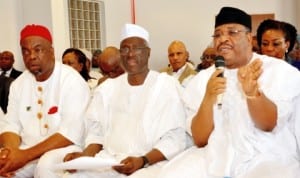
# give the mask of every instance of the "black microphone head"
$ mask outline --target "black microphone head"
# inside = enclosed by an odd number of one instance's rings
[[[223,56],[216,56],[215,59],[215,64],[216,68],[221,67],[225,67],[225,63],[224,58]]]

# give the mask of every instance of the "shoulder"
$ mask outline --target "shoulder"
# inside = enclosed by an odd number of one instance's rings
[[[115,89],[116,88],[121,90],[123,88],[119,88],[123,85],[126,84],[127,80],[127,74],[125,73],[115,78],[108,78],[96,87],[94,91],[95,93],[98,92],[109,92]]]
[[[188,65],[186,65],[186,67],[185,71],[187,71],[190,75],[194,75],[198,73],[196,70],[195,72],[195,70],[192,66]]]
[[[17,70],[13,68],[12,69],[10,76],[11,77],[15,79],[21,75],[22,73],[22,72]]]
[[[264,55],[256,54],[254,54],[253,59],[257,59],[258,58],[262,60],[263,64],[263,69],[264,73],[272,73],[284,75],[291,76],[289,75],[295,74],[296,76],[300,74],[300,72],[294,67],[290,64],[284,60],[279,59],[272,57]]]
[[[57,75],[61,78],[64,78],[77,80],[84,81],[86,83],[87,83],[80,74],[80,73],[75,70],[71,67],[67,65],[60,63],[62,62],[56,61],[55,64],[55,68],[53,74],[53,75]]]
[[[21,84],[25,83],[29,80],[31,81],[34,77],[28,70],[24,70],[26,71],[22,72],[22,74],[20,74],[18,78],[15,79],[13,83],[16,85],[17,84]]]
[[[148,79],[153,81],[153,85],[152,83],[153,87],[154,85],[159,86],[163,88],[168,88],[171,90],[165,90],[169,92],[170,92],[174,89],[178,90],[177,89],[179,88],[180,89],[182,88],[179,82],[175,77],[171,76],[166,73],[159,73],[155,71],[150,71],[149,75],[150,76],[148,77],[153,79]]]
[[[168,73],[172,73],[173,71],[172,67],[166,67],[161,69],[160,68],[159,72],[164,73],[164,72]]]
[[[21,71],[17,70],[14,68],[12,68],[12,72],[17,74],[21,74],[23,72]]]
[[[274,90],[277,93],[282,90],[284,93],[288,93],[291,94],[297,92],[295,93],[300,93],[300,72],[294,67],[290,65],[290,64],[283,60],[263,55],[256,55],[256,58],[258,58],[262,60],[263,64],[262,68],[263,72],[259,79],[260,82],[262,87],[269,88],[270,90]]]
[[[165,72],[160,73],[156,71],[151,70],[148,75],[150,75],[147,77],[156,77],[157,79],[171,81],[176,80],[175,78],[169,75]]]
[[[185,91],[196,90],[200,90],[200,88],[206,88],[207,81],[208,81],[212,74],[215,70],[215,66],[213,65],[208,68],[204,69],[200,71],[190,80],[185,89]]]

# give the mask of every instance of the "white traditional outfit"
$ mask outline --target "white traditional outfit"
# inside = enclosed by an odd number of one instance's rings
[[[1,107],[0,110],[0,118],[1,120],[4,116],[4,113]]]
[[[300,106],[300,97],[299,95],[297,100],[296,98],[297,103],[294,106],[294,110],[296,111],[295,115],[294,119],[295,117],[295,124],[291,125],[294,127],[297,141],[298,149],[298,155],[300,158],[300,108],[299,110]]]
[[[257,128],[252,120],[247,106],[246,99],[237,77],[237,73],[238,69],[225,69],[224,74],[227,80],[226,85],[226,90],[223,95],[222,110],[215,105],[213,109],[214,128],[205,147],[201,148],[193,147],[181,154],[170,162],[163,170],[159,178],[218,178],[228,177],[237,178],[252,178],[256,177],[263,178],[296,178],[300,177],[299,158],[297,154],[297,146],[294,133],[292,128],[294,116],[296,99],[300,98],[300,73],[294,68],[284,61],[254,53],[250,62],[258,58],[262,60],[263,64],[263,72],[258,80],[260,89],[277,107],[277,126],[270,132],[266,132]],[[215,70],[215,67],[211,67],[197,74],[187,87],[183,97],[188,109],[188,129],[191,134],[191,122],[197,111],[203,99],[206,89],[207,82]]]
[[[55,150],[51,151],[53,156],[47,156],[47,153],[38,160],[33,161],[17,171],[17,177],[32,177],[37,163],[37,168],[35,171],[35,176],[44,178],[49,177],[53,177],[53,175],[47,175],[47,170],[43,170],[44,166],[49,166],[43,164],[53,164],[51,161],[57,162],[62,160],[65,154],[75,149],[82,144],[82,136],[84,132],[84,121],[83,116],[86,110],[90,96],[90,91],[88,85],[77,72],[68,66],[61,64],[61,62],[55,61],[55,66],[51,75],[46,81],[40,82],[36,81],[35,77],[27,70],[14,81],[11,86],[9,98],[8,112],[5,117],[1,121],[4,126],[0,129],[1,133],[6,132],[11,132],[15,133],[21,137],[21,143],[20,148],[25,149],[33,146],[43,141],[53,134],[58,133],[62,135],[74,143],[76,145],[59,149],[60,153]]]
[[[179,95],[180,85],[178,81],[167,74],[150,71],[146,79],[142,85],[134,86],[129,85],[127,78],[127,74],[122,75],[114,79],[109,79],[98,87],[95,91],[94,96],[87,112],[88,126],[89,133],[86,139],[86,145],[94,143],[103,144],[103,150],[98,153],[95,157],[107,158],[115,160],[119,162],[129,156],[141,156],[155,148],[161,151],[165,157],[169,160],[184,149],[186,144],[184,123],[185,117],[184,108]],[[112,177],[116,178],[128,176],[119,173],[110,168],[109,170],[99,171],[78,171],[77,173],[64,175],[67,177],[85,177],[89,178],[93,177],[102,178]],[[128,177],[135,178],[155,178],[161,167],[168,161],[162,161],[145,168],[140,169]]]

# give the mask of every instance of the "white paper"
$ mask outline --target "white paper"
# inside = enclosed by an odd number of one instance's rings
[[[121,164],[120,164],[114,160],[110,159],[106,159],[94,157],[79,157],[79,158],[69,161],[60,163],[56,165],[55,164],[53,168],[56,170],[69,170],[73,169],[80,170],[96,170],[106,168],[108,168],[112,166],[123,165]]]

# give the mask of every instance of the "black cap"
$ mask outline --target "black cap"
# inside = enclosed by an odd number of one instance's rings
[[[243,11],[237,8],[231,7],[223,7],[220,11],[218,15],[216,16],[215,27],[215,28],[221,25],[231,23],[235,23],[243,25],[251,30],[252,29],[251,20],[251,16],[246,13]]]

